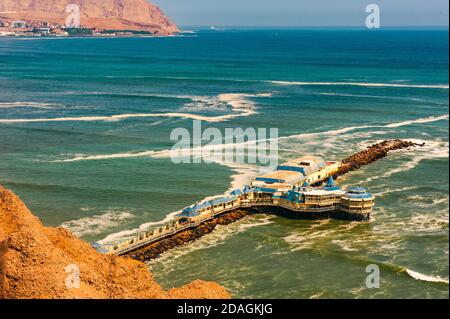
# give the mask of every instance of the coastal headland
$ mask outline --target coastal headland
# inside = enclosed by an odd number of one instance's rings
[[[33,215],[19,198],[10,191],[0,186],[0,299],[51,299],[60,298],[64,299],[79,298],[112,299],[127,299],[131,298],[140,299],[177,299],[230,298],[230,294],[222,287],[215,283],[197,280],[179,288],[165,290],[156,282],[144,263],[128,258],[111,255],[106,255],[99,253],[86,242],[78,238],[66,229],[46,227]]]
[[[151,35],[156,36],[171,35],[179,31],[176,25],[156,6],[145,0],[35,0],[1,0],[0,5],[0,36],[122,36]]]

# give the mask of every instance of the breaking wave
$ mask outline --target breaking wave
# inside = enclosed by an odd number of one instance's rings
[[[393,123],[385,126],[385,127],[390,128],[395,128],[408,125],[415,124],[420,124],[434,122],[442,120],[447,120],[449,119],[449,115],[447,114],[439,116],[432,116],[424,118],[420,118],[420,119],[406,121],[397,123]]]
[[[359,226],[359,224],[354,222],[344,225],[333,225],[333,227],[329,227],[329,221],[317,221],[310,225],[309,229],[303,229],[300,231],[293,231],[282,239],[289,245],[289,251],[291,252],[317,248],[330,240],[334,244],[338,245],[342,248],[348,251],[353,250],[349,245],[343,246],[344,241],[339,239],[339,237],[354,228]]]
[[[175,216],[181,212],[177,211],[166,215],[164,219],[159,221],[145,223],[141,225],[137,228],[128,230],[121,231],[116,233],[110,234],[103,239],[98,241],[98,243],[103,244],[114,242],[114,241],[125,240],[134,236],[138,233],[144,231],[148,230],[151,226],[155,226],[162,225],[172,220]]]
[[[109,230],[120,225],[123,221],[128,220],[134,218],[134,215],[129,212],[124,212],[111,210],[106,213],[102,215],[96,215],[75,220],[65,222],[60,226],[70,230],[79,237],[87,235],[97,235]]]
[[[449,284],[449,280],[445,278],[443,278],[439,276],[432,276],[423,274],[406,268],[405,271],[409,276],[417,280],[422,281],[440,283],[444,283]]]
[[[448,89],[450,85],[446,84],[434,84],[430,85],[420,84],[414,84],[392,83],[378,83],[356,82],[308,82],[286,81],[267,81],[270,83],[278,85],[282,85],[311,86],[352,86],[375,87],[388,87],[411,88],[421,88],[444,89]]]
[[[395,128],[408,125],[438,121],[448,119],[449,115],[443,115],[441,116],[429,117],[384,125],[377,125],[355,126],[334,130],[325,131],[310,133],[304,133],[281,137],[277,139],[281,141],[292,139],[305,139],[323,136],[334,136],[361,129],[372,128]],[[67,159],[55,160],[51,162],[69,162],[95,160],[101,160],[127,158],[140,157],[147,157],[166,158],[171,156],[173,152],[169,149],[164,150],[151,150],[139,152],[130,152],[96,155],[82,155]],[[200,147],[190,149],[190,154],[193,156],[201,155],[203,151],[212,151],[220,149],[224,149],[230,146],[236,146],[236,144],[220,144],[216,145],[207,145]],[[446,148],[439,147],[438,150],[434,149],[434,156],[439,157],[448,157],[448,151],[445,153]],[[265,140],[250,141],[244,142],[243,145],[250,147],[255,147],[258,143],[270,141],[270,139],[263,139]],[[431,151],[433,151],[433,147],[437,146],[427,141],[412,140],[418,143],[424,142],[429,144]],[[228,164],[211,157],[211,160],[221,164]]]
[[[183,113],[170,112],[168,113],[138,113],[120,114],[105,116],[91,116],[71,117],[49,118],[23,119],[1,119],[0,123],[26,123],[49,122],[57,122],[88,121],[118,121],[126,119],[137,118],[153,118],[158,117],[179,118],[188,119],[199,120],[207,122],[220,122],[228,120],[239,116],[241,115],[233,114],[220,116],[210,117],[195,114]]]
[[[53,108],[62,106],[61,104],[53,103],[49,103],[29,102],[0,102],[0,109],[19,108],[30,108],[49,109],[53,109]]]
[[[217,100],[230,106],[232,113],[224,115],[213,116],[197,115],[199,114],[177,112],[157,113],[133,113],[97,116],[60,117],[58,118],[34,118],[12,119],[0,119],[0,123],[7,123],[11,124],[16,123],[28,123],[51,122],[70,122],[79,121],[83,122],[102,121],[117,121],[134,118],[156,118],[160,117],[173,118],[177,118],[197,120],[213,123],[227,121],[236,118],[250,116],[256,114],[255,107],[255,103],[249,100],[248,98],[255,97],[268,97],[272,95],[269,93],[262,93],[260,94],[224,94],[218,95]]]
[[[400,122],[397,122],[384,125],[372,125],[354,126],[333,130],[319,132],[307,133],[298,134],[284,137],[280,137],[280,140],[293,138],[302,139],[316,137],[326,135],[338,135],[350,132],[351,131],[372,128],[396,128],[410,125],[415,124],[419,124],[435,122],[443,120],[450,119],[448,114],[438,116],[433,116]]]
[[[413,139],[408,139],[413,142],[420,144],[425,143],[425,145],[412,151],[404,150],[406,151],[401,151],[402,155],[411,156],[411,159],[403,164],[380,175],[368,178],[364,181],[359,182],[354,185],[357,185],[363,183],[368,182],[382,178],[388,178],[395,174],[396,174],[411,170],[420,164],[423,160],[427,160],[443,158],[449,158],[449,143],[444,141],[432,141]]]
[[[424,100],[416,98],[399,97],[387,96],[367,95],[350,94],[338,93],[332,93],[324,92],[319,94],[319,95],[328,96],[350,97],[365,98],[382,99],[399,100],[418,101],[423,102]]]
[[[180,257],[198,250],[215,247],[223,243],[228,239],[251,228],[264,226],[273,223],[273,216],[264,216],[260,217],[256,215],[251,218],[244,218],[226,226],[218,225],[214,231],[196,240],[192,243],[188,245],[184,245],[163,253],[159,258],[149,261],[148,264],[151,265],[157,264],[159,268],[160,266],[164,267],[165,271],[170,271],[171,264],[179,257]]]
[[[401,188],[389,189],[386,190],[378,193],[374,193],[375,196],[379,198],[379,197],[383,197],[385,195],[393,193],[402,192],[409,190],[417,189],[416,185],[411,187],[405,187]]]
[[[161,151],[153,151],[133,152],[119,153],[99,155],[83,155],[77,156],[73,158],[58,160],[51,161],[51,162],[58,163],[84,161],[97,160],[120,159],[126,158],[145,157],[155,157],[162,156],[160,157],[170,156],[170,150],[165,150]]]

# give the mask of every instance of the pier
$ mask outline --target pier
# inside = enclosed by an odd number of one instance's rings
[[[393,151],[423,145],[401,140],[388,140],[371,146],[364,150],[348,157],[340,162],[327,162],[312,156],[305,157],[280,165],[274,172],[255,178],[252,184],[241,189],[234,190],[225,196],[216,199],[195,204],[180,211],[172,221],[155,229],[149,230],[123,240],[102,245],[94,243],[93,247],[105,254],[125,255],[138,260],[144,261],[156,258],[162,253],[176,247],[201,237],[213,231],[217,225],[227,225],[248,215],[258,213],[273,214],[296,219],[321,219],[332,218],[357,221],[368,221],[375,202],[374,196],[362,188],[355,187],[344,190],[337,186],[334,181],[338,177],[383,158]]]
[[[392,140],[387,140],[380,143],[375,144],[369,147],[365,150],[357,153],[346,158],[341,162],[342,164],[337,173],[336,177],[358,169],[363,166],[367,165],[385,157],[391,152],[393,151],[415,147],[419,146],[424,146],[425,143],[421,144],[415,143],[408,141],[397,139]]]

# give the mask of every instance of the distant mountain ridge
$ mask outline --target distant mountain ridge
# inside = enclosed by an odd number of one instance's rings
[[[150,3],[146,0],[0,0],[0,20],[10,22],[16,20],[21,20],[37,22],[46,22],[58,24],[64,24],[67,16],[70,15],[66,11],[66,6],[70,4],[78,5],[80,9],[80,21],[82,26],[99,29],[126,30],[147,31],[159,34],[171,34],[178,31],[177,26],[156,6]]]

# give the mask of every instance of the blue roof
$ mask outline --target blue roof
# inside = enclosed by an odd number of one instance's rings
[[[335,191],[340,190],[340,187],[336,186],[327,186],[323,187],[323,190],[328,191]]]
[[[196,203],[192,208],[193,211],[198,211],[207,207],[211,206],[212,205],[208,202],[204,202],[202,203]]]
[[[270,188],[260,187],[259,186],[256,190],[260,192],[269,193],[274,193],[278,191],[278,189]]]
[[[184,208],[181,213],[176,216],[185,217],[189,217],[198,216],[201,209],[211,206],[211,203],[209,202],[205,202],[203,203],[196,203],[195,205],[188,207]]]
[[[212,205],[215,205],[219,204],[228,203],[236,199],[236,197],[234,196],[230,196],[228,197],[223,197],[216,199],[211,202]]]
[[[360,187],[350,187],[345,195],[351,198],[365,199],[373,197],[372,196],[372,194],[367,192],[368,191],[364,188]]]
[[[292,171],[300,173],[304,175],[305,175],[305,169],[302,167],[292,166],[280,165],[282,166],[278,166],[276,170],[281,171]]]
[[[184,208],[182,212],[176,216],[180,217],[189,217],[198,216],[199,214],[199,213],[195,208],[194,210],[195,205],[192,207],[188,207]]]
[[[302,186],[305,187],[306,187],[310,186],[308,182],[305,181]]]
[[[365,188],[361,187],[349,187],[348,190],[349,193],[355,193],[353,194],[361,193],[365,193],[368,191]]]
[[[297,201],[299,199],[300,193],[296,191],[292,190],[289,190],[287,193],[287,194],[286,198],[290,201]]]
[[[372,198],[372,194],[370,193],[346,193],[346,197],[347,196],[350,198],[363,199],[367,199]]]
[[[187,207],[183,209],[182,212],[185,213],[189,213],[193,212],[193,211],[192,207]]]
[[[335,184],[334,180],[332,176],[329,176],[327,182],[327,184],[325,185],[330,186],[335,186]]]
[[[334,181],[333,177],[330,176],[327,181],[326,185],[323,188],[324,190],[329,191],[340,190],[340,187],[337,186]]]
[[[246,185],[243,190],[244,193],[248,193],[256,191],[255,190],[255,189],[250,187],[247,185]]]
[[[99,243],[98,242],[94,242],[92,245],[93,248],[97,249],[103,246]]]
[[[212,206],[212,201],[206,201],[201,204],[202,208],[206,208]]]
[[[92,245],[92,247],[98,251],[98,252],[103,253],[107,253],[108,251],[107,249],[103,247],[100,243],[96,242],[95,241]]]
[[[229,193],[232,195],[238,195],[242,194],[242,190],[240,189],[236,189],[232,191]]]
[[[259,181],[260,181],[268,183],[284,183],[287,181],[283,179],[270,178],[258,177],[254,180]]]

